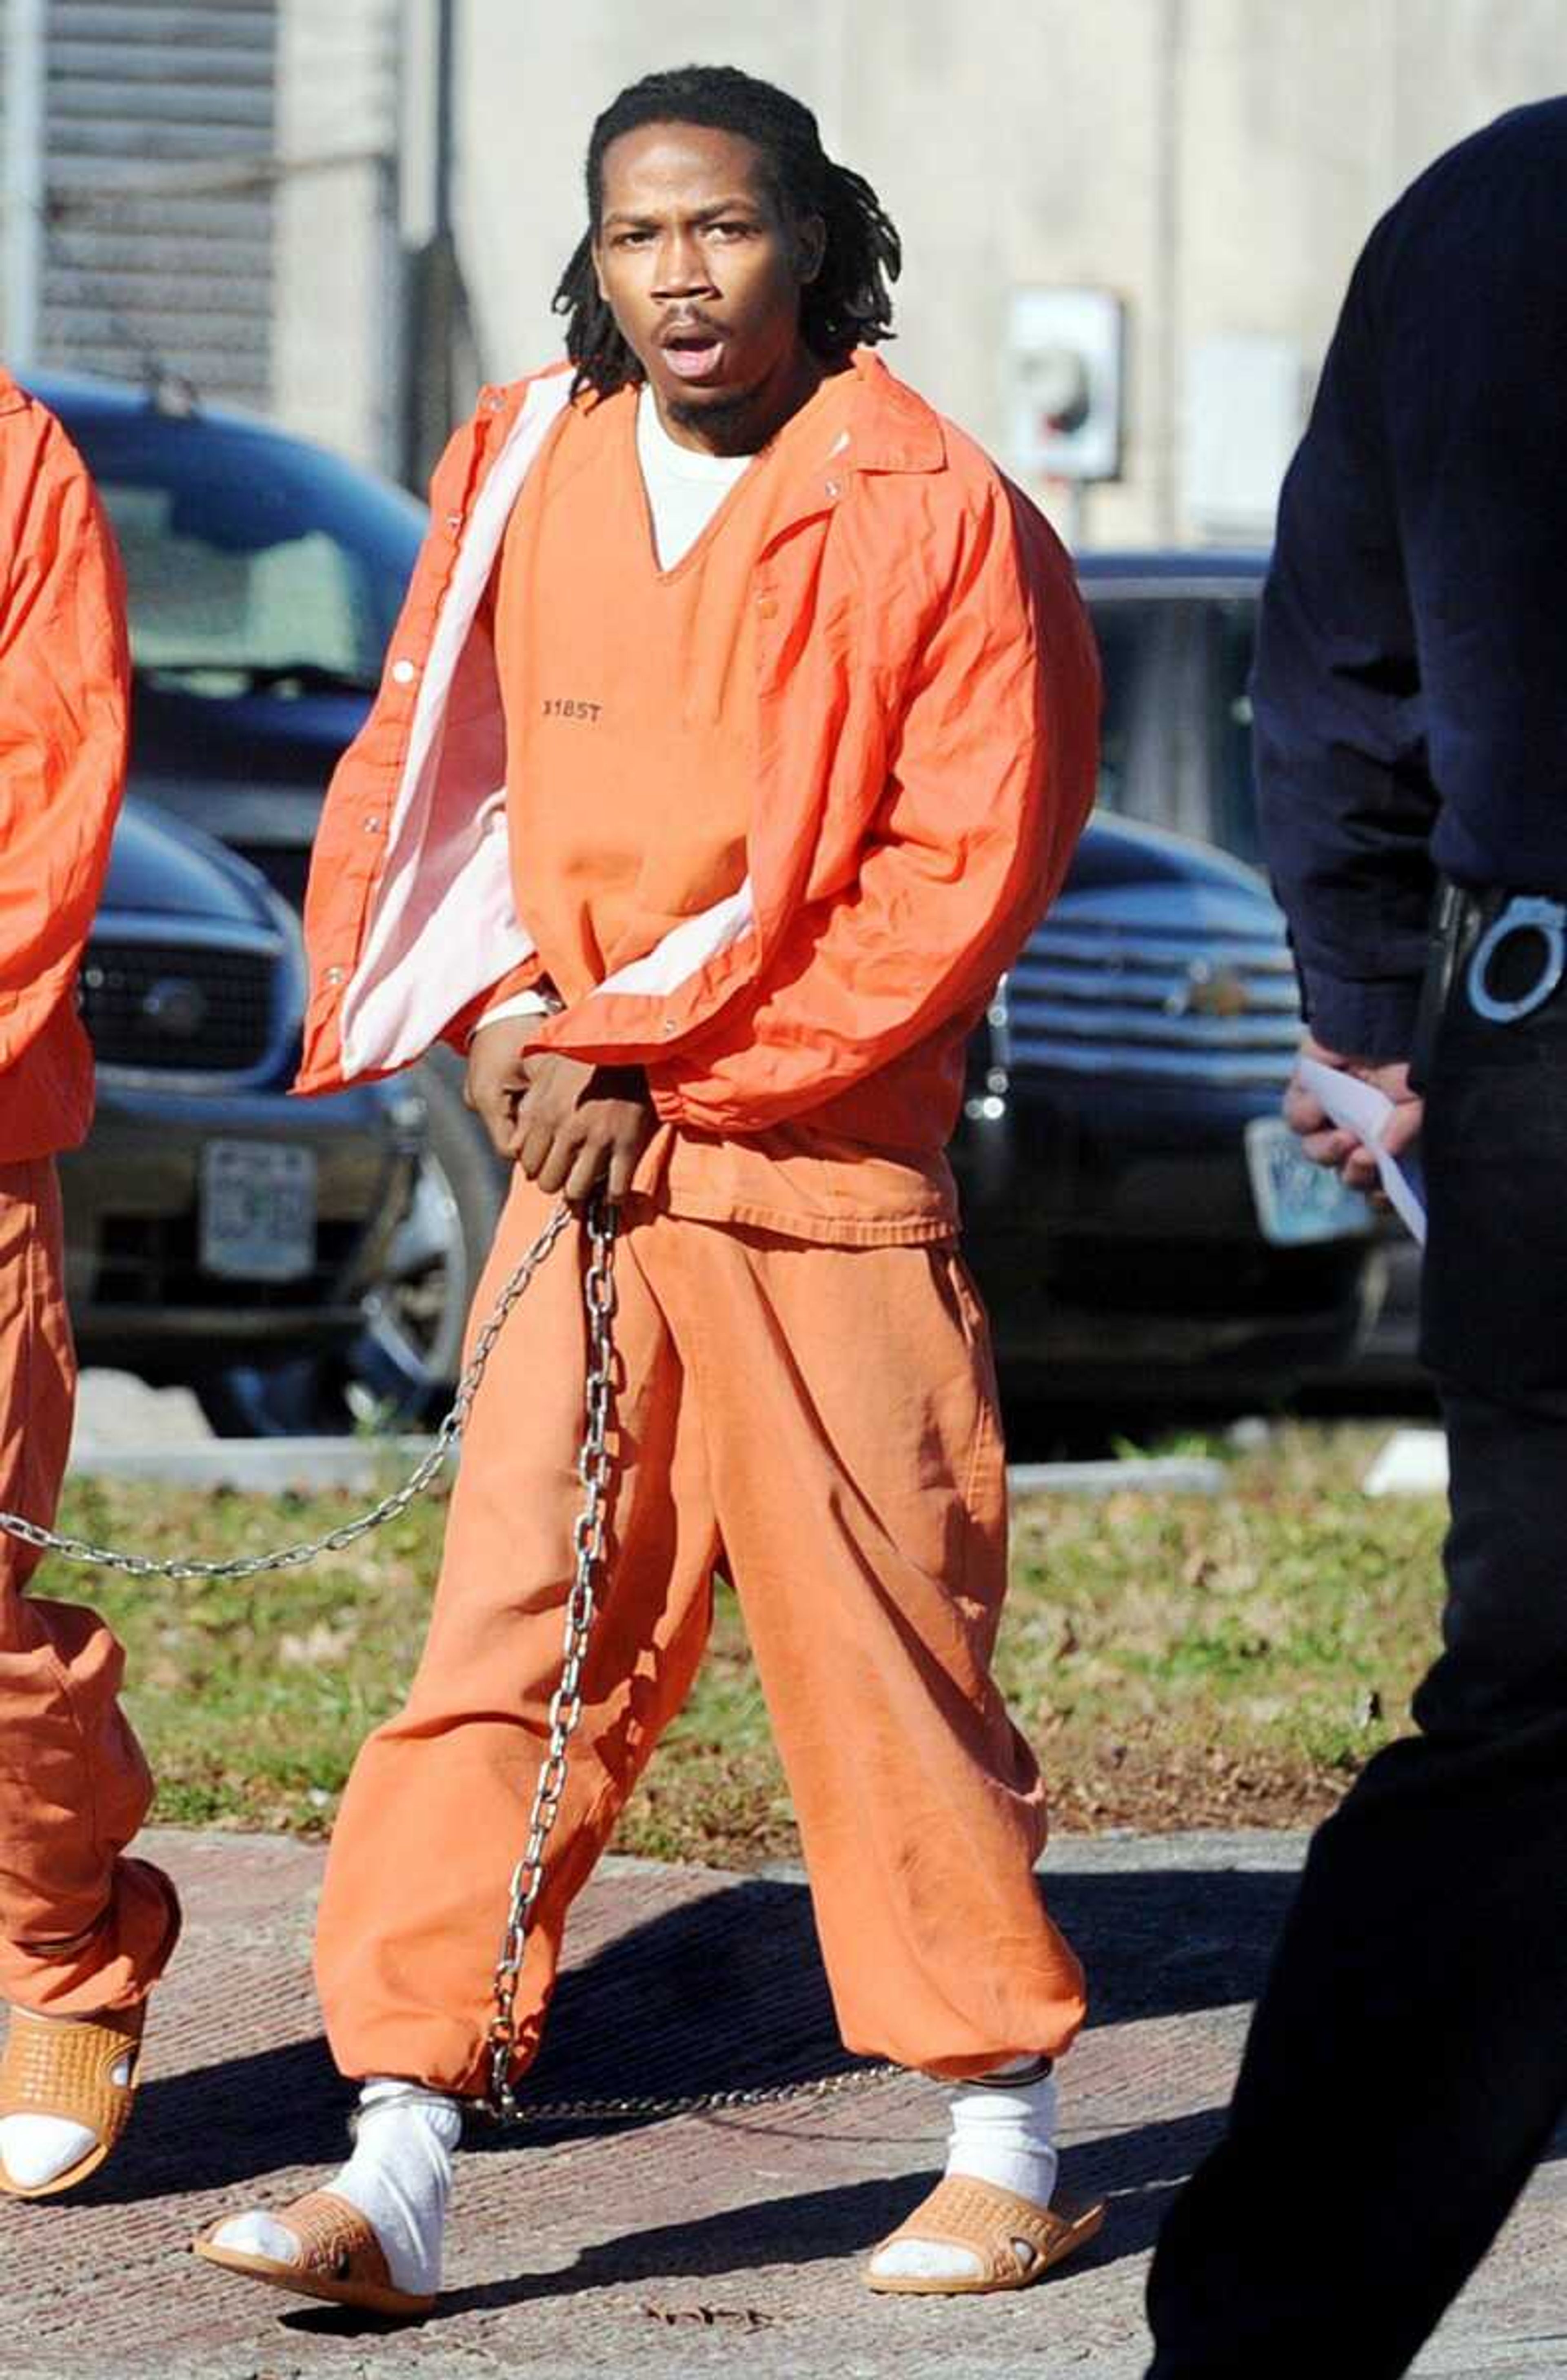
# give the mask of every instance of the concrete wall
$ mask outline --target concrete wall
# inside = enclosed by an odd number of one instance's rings
[[[279,296],[273,346],[273,412],[285,426],[383,468],[395,469],[400,443],[401,383],[397,211],[401,13],[397,0],[281,0],[279,40],[274,273]]]
[[[652,67],[693,59],[731,62],[784,84],[816,107],[828,146],[871,177],[905,238],[894,365],[1003,457],[1007,432],[1005,326],[1010,294],[1017,285],[1089,283],[1119,290],[1128,306],[1130,374],[1124,483],[1093,491],[1085,528],[1097,543],[1267,531],[1266,507],[1206,484],[1238,437],[1257,441],[1249,487],[1291,443],[1354,257],[1373,218],[1430,155],[1508,105],[1567,87],[1567,6],[1560,0],[662,0],[655,12],[641,0],[464,0],[458,102],[458,230],[487,372],[508,376],[559,348],[549,295],[584,222],[580,165],[592,116],[623,84]],[[1258,420],[1257,388],[1288,420]],[[1231,369],[1255,353],[1261,380]]]

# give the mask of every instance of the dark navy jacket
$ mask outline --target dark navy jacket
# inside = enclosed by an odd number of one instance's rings
[[[1513,112],[1446,154],[1412,186],[1374,231],[1354,271],[1304,441],[1284,484],[1275,559],[1264,598],[1254,690],[1263,842],[1296,950],[1312,1031],[1345,1055],[1407,1057],[1436,871],[1468,884],[1567,893],[1567,98]]]

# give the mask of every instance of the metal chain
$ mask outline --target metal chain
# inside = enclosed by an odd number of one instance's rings
[[[543,1854],[559,1815],[567,1773],[567,1750],[582,1714],[581,1678],[596,1609],[612,1470],[609,1439],[613,1392],[614,1208],[596,1199],[588,1215],[589,1256],[582,1284],[589,1329],[583,1437],[577,1466],[585,1499],[573,1528],[573,1577],[565,1611],[562,1676],[549,1705],[549,1747],[535,1789],[525,1847],[511,1874],[506,1924],[493,1976],[493,2011],[487,2035],[489,2064],[488,2110],[500,2122],[520,2120],[510,2075],[516,2048],[516,1998],[530,1924],[543,1879]]]
[[[888,2080],[908,2080],[908,2069],[881,2062],[828,2076],[764,2085],[715,2089],[681,2095],[604,2096],[531,2103],[517,2100],[510,2093],[504,2108],[498,2111],[492,2100],[482,2103],[482,2111],[496,2121],[515,2126],[540,2125],[577,2120],[661,2120],[683,2115],[720,2113],[804,2099],[823,2099],[851,2093]]]
[[[454,1403],[438,1427],[431,1446],[405,1482],[363,1514],[319,1537],[261,1555],[220,1560],[158,1559],[100,1547],[79,1537],[62,1535],[15,1513],[0,1510],[0,1531],[60,1559],[143,1579],[235,1581],[305,1566],[325,1554],[340,1552],[406,1511],[431,1486],[459,1442],[493,1347],[510,1314],[572,1219],[572,1208],[563,1201],[511,1273],[480,1334],[458,1384]]]
[[[583,1284],[589,1332],[584,1436],[577,1464],[585,1499],[573,1531],[574,1574],[565,1611],[562,1677],[549,1708],[550,1741],[530,1808],[526,1845],[511,1876],[507,1919],[493,1977],[493,2011],[488,2030],[489,2087],[481,2110],[499,2125],[531,2125],[571,2120],[658,2119],[686,2114],[735,2110],[803,2097],[825,2098],[900,2074],[904,2070],[886,2064],[808,2081],[672,2095],[603,2096],[528,2103],[519,2100],[511,2076],[516,2049],[516,2000],[528,1938],[543,1879],[545,1852],[559,1815],[567,1775],[569,1747],[582,1713],[581,1678],[598,1604],[612,1473],[609,1443],[613,1391],[613,1210],[595,1205],[589,1216],[590,1256]]]

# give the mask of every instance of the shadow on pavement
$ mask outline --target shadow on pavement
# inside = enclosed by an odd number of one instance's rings
[[[72,2204],[113,2204],[174,2196],[245,2182],[298,2164],[338,2165],[347,2151],[346,2127],[354,2095],[332,2067],[323,2038],[317,2037],[152,2081],[140,2093],[136,2121],[108,2167],[73,2196]]]
[[[614,1942],[564,1979],[528,2089],[537,2099],[741,2088],[847,2070],[857,2063],[840,2048],[805,1887],[760,1878],[668,1912]],[[1091,2022],[1099,2026],[1246,2001],[1257,1993],[1295,1882],[1290,1874],[1261,1871],[1148,1871],[1109,1876],[1063,1875],[1046,1881],[1050,1906],[1084,1959],[1090,1977]]]
[[[585,2249],[567,2265],[456,2290],[441,2301],[435,2319],[645,2281],[697,2280],[770,2266],[800,2265],[866,2254],[909,2213],[940,2177],[928,2168],[892,2180],[869,2180],[769,2199],[689,2221],[642,2228]],[[1110,2207],[1105,2231],[1074,2260],[1070,2270],[1081,2273],[1145,2252],[1151,2245],[1171,2201],[1192,2168],[1219,2137],[1223,2110],[1211,2108],[1197,2115],[1149,2124],[1066,2151],[1062,2185],[1075,2201],[1104,2196]]]
[[[804,1886],[759,1878],[686,1902],[621,1937],[564,1977],[528,2094],[537,2101],[738,2090],[847,2072],[858,2063],[839,2044]],[[1083,1954],[1092,1979],[1093,2020],[1099,2026],[1232,2003],[1254,1997],[1294,1884],[1291,1876],[1267,1871],[1156,1871],[1103,1876],[1063,1875],[1049,1883],[1050,1905]],[[322,2041],[314,2038],[148,2082],[138,2123],[100,2183],[82,2192],[81,2203],[113,2204],[251,2181],[281,2168],[339,2161],[350,2092],[332,2070]],[[623,2128],[598,2117],[539,2125],[537,2135],[555,2139]],[[476,2132],[484,2150],[516,2149],[524,2134]]]
[[[662,2226],[650,2225],[586,2248],[566,2264],[546,2272],[523,2273],[443,2293],[431,2323],[636,2284],[705,2281],[762,2269],[866,2256],[936,2182],[934,2169],[893,2179],[869,2180],[772,2198],[710,2216]],[[1218,2136],[1222,2112],[1215,2110],[1148,2125],[1069,2150],[1063,2171],[1064,2187],[1078,2201],[1102,2195],[1110,2202],[1106,2229],[1071,2265],[1072,2272],[1087,2272],[1147,2252],[1180,2183]],[[380,2327],[331,2309],[308,2309],[288,2316],[288,2328],[346,2337]],[[723,2308],[724,2319],[746,2310]]]

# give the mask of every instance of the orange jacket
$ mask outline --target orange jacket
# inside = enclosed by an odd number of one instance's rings
[[[115,544],[84,466],[54,417],[0,371],[0,1162],[37,1158],[79,1143],[90,1125],[93,1098],[93,1057],[76,1009],[75,980],[107,866],[126,768],[129,672],[121,571]]]
[[[759,556],[753,589],[758,615],[757,773],[747,883],[532,1032],[531,1043],[604,1062],[642,1062],[664,1119],[723,1133],[751,1133],[826,1104],[984,999],[1060,882],[1092,797],[1097,745],[1098,665],[1067,559],[1045,522],[969,441],[863,352],[845,449],[801,488],[797,514]],[[568,404],[569,374],[560,366],[505,389],[488,389],[436,471],[432,519],[370,720],[338,767],[318,832],[305,918],[313,981],[299,1089],[314,1092],[408,1064],[443,1032],[459,1040],[491,1001],[538,978],[538,962],[513,905],[504,803],[504,719],[483,601],[516,492]]]

